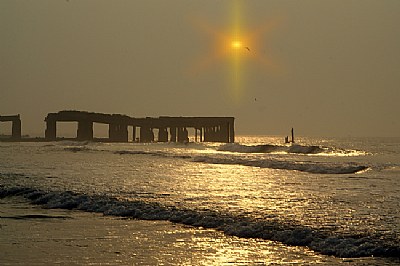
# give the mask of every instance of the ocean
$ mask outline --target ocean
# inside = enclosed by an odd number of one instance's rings
[[[0,265],[252,265],[400,265],[400,138],[313,138],[299,137],[295,144],[283,144],[283,137],[267,136],[238,136],[235,143],[106,143],[69,141],[47,142],[0,142]]]

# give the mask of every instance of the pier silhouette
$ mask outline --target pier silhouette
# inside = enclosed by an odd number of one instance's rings
[[[156,132],[158,142],[189,142],[189,137],[188,128],[194,128],[194,140],[202,142],[218,142],[233,143],[235,138],[234,125],[234,117],[172,117],[168,116],[137,118],[119,114],[109,114],[80,111],[60,111],[56,113],[49,113],[45,118],[46,126],[44,139],[42,138],[29,139],[21,138],[21,120],[19,115],[7,116],[0,116],[0,121],[12,121],[12,137],[1,140],[20,141],[53,141],[65,139],[57,137],[57,122],[77,122],[78,126],[75,140],[84,141],[124,142],[129,142],[128,127],[132,127],[132,140],[139,142],[154,142]],[[93,123],[107,124],[109,129],[108,132],[108,138],[94,138],[93,127]],[[139,129],[137,133],[136,128]]]
[[[46,124],[45,139],[50,141],[57,140],[56,133],[56,128],[57,122],[78,122],[77,136],[77,140],[94,140],[93,133],[93,123],[109,124],[108,139],[103,139],[104,141],[113,142],[128,142],[128,127],[133,127],[133,134],[132,139],[141,142],[151,142],[155,140],[154,129],[158,129],[158,142],[185,142],[189,140],[188,135],[188,128],[195,128],[195,141],[218,142],[234,142],[234,117],[174,117],[164,116],[156,117],[136,118],[125,115],[117,114],[108,114],[77,111],[61,111],[57,113],[49,113],[45,119]],[[139,136],[136,136],[136,127],[140,127]]]

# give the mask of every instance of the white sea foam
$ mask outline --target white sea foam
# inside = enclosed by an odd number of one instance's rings
[[[348,149],[350,150],[331,147],[320,146],[314,145],[302,145],[298,144],[282,145],[267,144],[253,145],[247,145],[236,143],[227,143],[229,144],[224,144],[217,148],[218,151],[223,151],[239,153],[260,153],[283,154],[298,154],[311,155],[334,156],[355,156],[366,155],[366,152],[356,150]]]

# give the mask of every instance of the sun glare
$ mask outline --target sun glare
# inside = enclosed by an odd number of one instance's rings
[[[236,40],[231,42],[231,47],[234,49],[239,49],[243,47],[243,45],[241,41]]]
[[[241,100],[245,82],[245,73],[244,68],[251,62],[256,63],[263,68],[267,71],[276,70],[277,66],[271,59],[271,54],[266,53],[267,50],[261,42],[261,38],[265,40],[265,35],[275,28],[280,21],[276,19],[271,19],[261,24],[252,26],[251,31],[248,30],[241,15],[243,8],[239,5],[239,1],[232,1],[231,18],[231,28],[220,30],[209,24],[204,20],[201,19],[194,21],[196,26],[202,31],[208,34],[213,40],[210,52],[195,63],[191,69],[191,73],[196,75],[206,69],[215,67],[218,62],[229,62],[228,86],[230,93],[237,102]]]

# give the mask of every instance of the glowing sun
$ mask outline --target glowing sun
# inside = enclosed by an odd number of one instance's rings
[[[243,47],[243,45],[241,41],[235,40],[231,42],[231,47],[234,49],[239,49]]]
[[[241,96],[243,84],[244,66],[250,62],[254,62],[258,64],[257,70],[265,68],[268,71],[276,67],[267,51],[265,43],[261,43],[266,40],[265,35],[274,29],[278,25],[279,19],[270,20],[265,23],[248,28],[252,30],[244,30],[243,21],[240,15],[242,11],[236,0],[232,8],[232,21],[230,29],[217,29],[209,24],[203,19],[198,19],[194,21],[194,25],[209,36],[211,40],[210,51],[196,62],[191,69],[192,74],[197,74],[211,68],[217,67],[219,63],[228,60],[229,69],[228,70],[229,91],[233,92],[234,98],[238,100]]]

